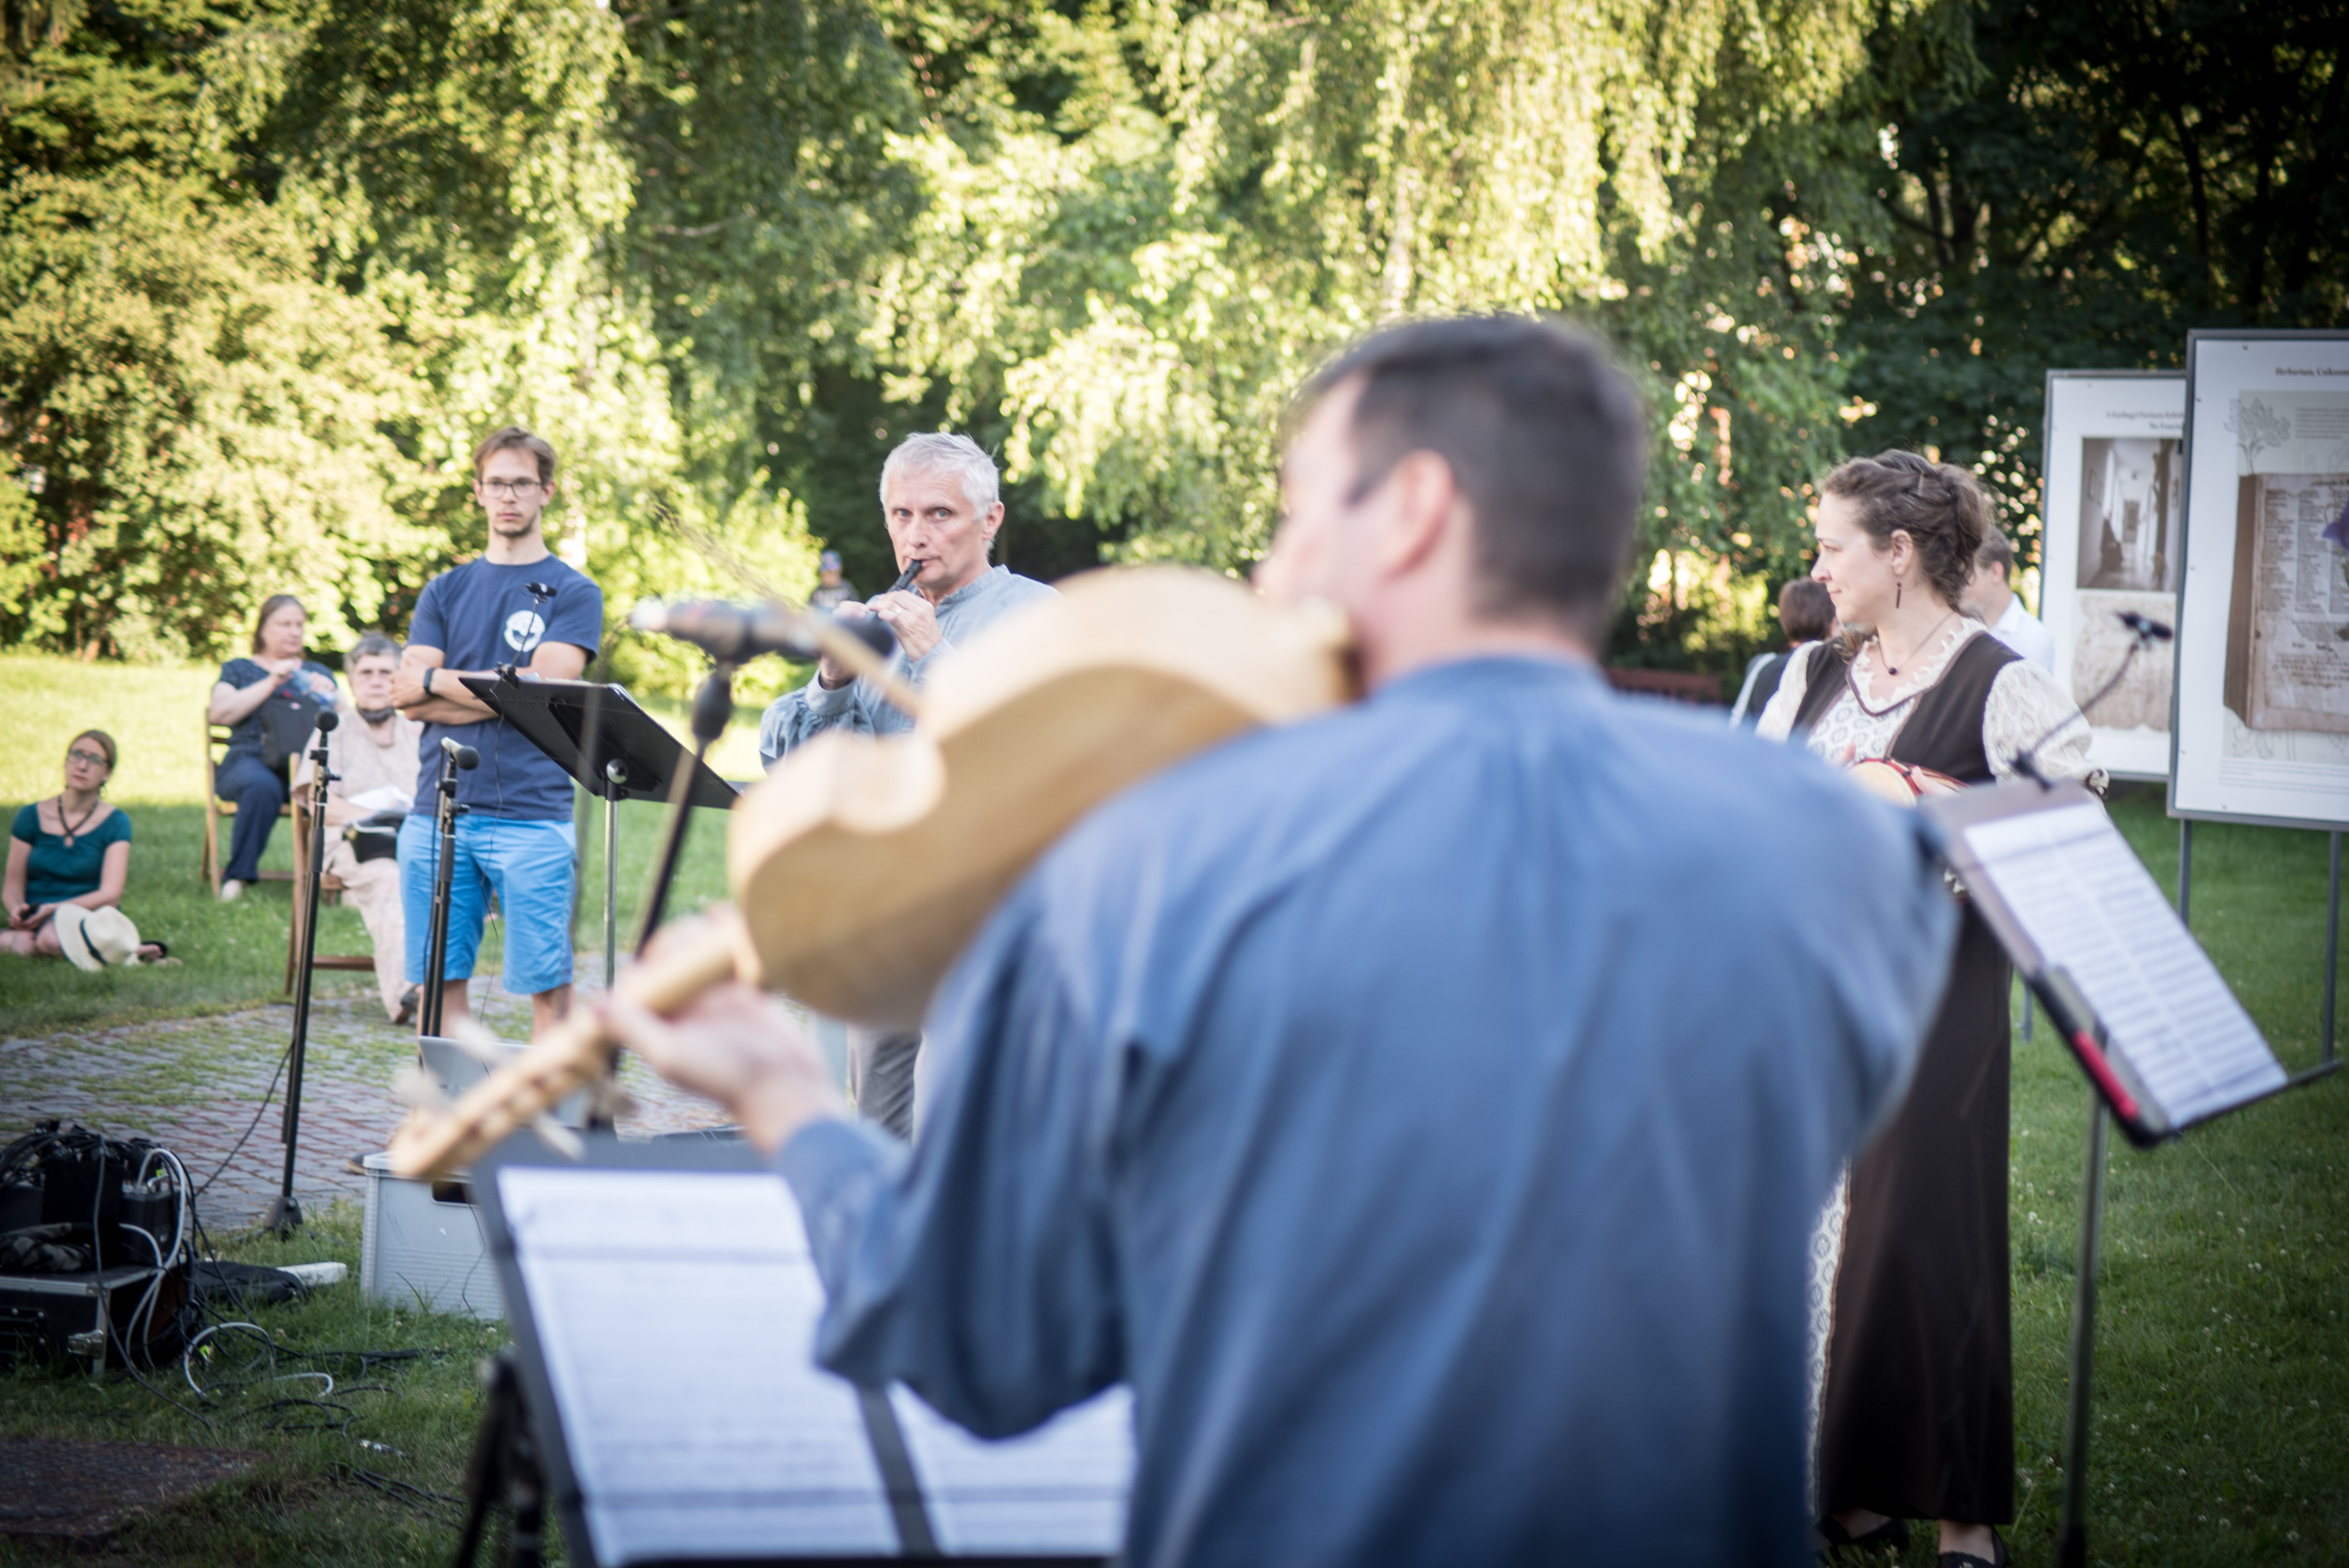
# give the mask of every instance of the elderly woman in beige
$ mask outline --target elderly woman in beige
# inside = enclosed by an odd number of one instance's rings
[[[399,656],[399,645],[379,631],[363,633],[347,657],[345,670],[355,697],[339,703],[340,723],[328,736],[330,782],[326,815],[329,831],[323,870],[342,881],[369,934],[375,956],[375,972],[383,1005],[395,1024],[413,1019],[418,988],[404,983],[404,923],[397,862],[390,853],[364,860],[337,830],[386,810],[404,812],[411,806],[422,727],[392,706],[393,677]],[[295,787],[301,789],[311,766],[306,754],[297,766]]]

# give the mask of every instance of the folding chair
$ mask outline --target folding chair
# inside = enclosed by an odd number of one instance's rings
[[[295,825],[295,886],[286,953],[285,987],[289,994],[293,991],[304,930],[304,889],[307,873],[310,841],[309,803],[306,790],[296,789],[292,809]],[[314,969],[375,972],[376,958],[367,954],[316,954],[314,959]],[[321,875],[320,898],[321,909],[338,902],[346,885],[331,872]]]

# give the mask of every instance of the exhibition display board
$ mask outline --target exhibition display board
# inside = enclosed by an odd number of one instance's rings
[[[2084,704],[2114,676],[2133,640],[2117,616],[2126,611],[2174,625],[2183,561],[2185,377],[2174,372],[2055,371],[2048,374],[2044,420],[2040,616],[2056,645],[2054,677],[2075,702]],[[2171,659],[2140,657],[2090,716],[2092,759],[2116,778],[2166,779],[2170,761]]]
[[[2334,830],[2349,825],[2349,332],[2209,331],[2189,334],[2185,568],[2179,608],[2168,806],[2173,817],[2229,819]]]

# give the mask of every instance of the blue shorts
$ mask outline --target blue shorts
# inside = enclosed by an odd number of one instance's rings
[[[533,995],[570,984],[573,978],[572,918],[576,843],[574,825],[569,821],[514,820],[469,814],[458,820],[444,979],[469,979],[473,973],[491,891],[494,889],[504,923],[503,990],[512,995]],[[410,814],[398,830],[397,853],[406,927],[405,978],[412,984],[424,980],[439,842],[432,818]]]

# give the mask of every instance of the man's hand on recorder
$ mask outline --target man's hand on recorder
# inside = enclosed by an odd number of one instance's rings
[[[928,656],[944,638],[932,603],[920,593],[906,590],[885,593],[873,601],[869,609],[893,629],[906,662],[916,662]]]
[[[673,1019],[664,1020],[619,992],[600,1008],[612,1033],[672,1083],[722,1105],[755,1146],[771,1155],[812,1119],[845,1117],[846,1106],[832,1085],[821,1053],[798,1021],[781,1001],[747,985],[732,981],[704,993]],[[656,962],[662,948],[694,935],[689,924],[666,931],[647,959]]]

